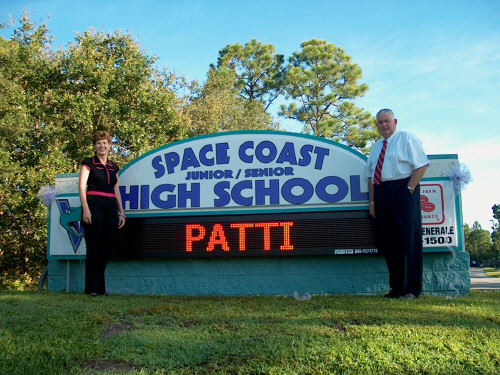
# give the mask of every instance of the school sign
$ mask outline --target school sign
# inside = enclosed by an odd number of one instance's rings
[[[162,263],[174,260],[204,259],[222,262],[226,259],[238,258],[242,262],[251,257],[265,264],[265,260],[286,259],[304,263],[311,261],[310,255],[321,258],[339,255],[378,255],[374,235],[374,223],[368,214],[368,195],[367,180],[364,176],[365,156],[343,145],[319,138],[292,133],[265,131],[248,131],[216,134],[173,143],[148,153],[126,165],[119,173],[119,186],[127,218],[127,225],[121,230],[114,258],[137,262],[148,260]],[[462,250],[460,196],[451,188],[452,184],[442,171],[433,174],[433,164],[444,170],[457,161],[455,156],[430,156],[431,166],[422,183],[421,197],[425,252],[446,252]],[[80,202],[74,188],[76,175],[64,175],[58,177],[60,188],[50,214],[49,259],[80,258],[84,256],[83,234],[77,218]]]

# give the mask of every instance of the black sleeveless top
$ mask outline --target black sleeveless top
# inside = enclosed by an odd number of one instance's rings
[[[114,194],[114,188],[118,180],[117,175],[118,175],[119,167],[113,162],[108,159],[105,165],[102,164],[97,156],[93,156],[93,157],[83,160],[81,165],[85,165],[90,171],[87,184],[87,194],[97,193],[107,193],[103,195]]]

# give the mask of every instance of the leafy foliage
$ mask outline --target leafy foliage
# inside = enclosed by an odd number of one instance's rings
[[[492,248],[494,258],[495,258],[500,261],[500,228],[499,224],[500,220],[500,206],[499,204],[495,204],[492,208],[493,214],[494,219],[498,222],[493,224],[493,233],[492,231],[491,237],[493,244],[493,250]]]
[[[495,204],[492,208],[493,213],[493,217],[498,221],[500,221],[500,204]]]
[[[244,47],[238,43],[232,45],[228,45],[223,49],[219,53],[217,68],[222,69],[226,67],[234,72],[236,76],[235,86],[239,91],[241,97],[249,101],[258,101],[264,104],[264,110],[267,110],[272,103],[283,91],[283,87],[284,69],[283,70],[284,59],[283,55],[277,54],[275,52],[274,46],[270,44],[263,44],[254,39],[246,43]]]
[[[368,89],[368,85],[357,83],[361,78],[361,70],[359,66],[351,62],[350,58],[341,47],[336,47],[327,41],[312,39],[301,44],[302,51],[295,52],[290,58],[285,78],[285,89],[288,97],[294,100],[290,105],[281,105],[281,115],[302,122],[306,133],[311,133],[315,136],[329,138],[367,153],[371,145],[370,141],[376,139],[377,133],[374,120],[370,114],[362,109],[355,106],[352,100],[363,95]]]
[[[219,70],[210,67],[207,81],[197,96],[193,98],[191,102],[187,107],[187,112],[190,120],[190,124],[188,134],[190,136],[236,130],[252,130],[263,129],[263,130],[275,128],[270,116],[264,109],[264,105],[259,101],[252,101],[246,100],[239,96],[236,87],[236,76],[234,72],[222,66]]]
[[[146,55],[129,34],[107,34],[90,30],[78,35],[66,51],[52,51],[50,34],[45,24],[32,23],[25,11],[10,40],[0,39],[0,86],[2,93],[0,100],[0,176],[2,183],[0,189],[0,271],[19,274],[34,273],[44,267],[47,235],[47,212],[35,196],[42,185],[52,185],[56,173],[77,172],[82,159],[92,153],[91,137],[96,129],[109,130],[114,140],[114,159],[122,163],[152,149],[179,138],[180,120],[174,106],[176,99],[166,82],[164,75],[154,68],[155,59]]]
[[[7,41],[0,37],[0,85],[2,92],[0,103],[0,178],[2,182],[0,190],[0,272],[30,273],[34,269],[38,269],[45,261],[46,228],[47,224],[45,209],[40,205],[36,197],[39,186],[50,179],[54,172],[49,163],[50,143],[51,134],[48,125],[48,115],[51,111],[52,88],[55,83],[54,76],[55,66],[50,48],[50,38],[45,24],[37,25],[31,23],[26,13],[21,18],[21,27],[15,31],[11,40]]]
[[[467,224],[464,226],[465,250],[469,252],[471,260],[480,260],[493,259],[494,257],[493,249],[489,231],[483,230],[480,224],[476,220],[471,229]]]
[[[60,110],[65,138],[64,148],[77,160],[81,160],[89,151],[88,147],[82,149],[82,134],[91,135],[98,129],[104,129],[112,134],[115,152],[125,160],[177,139],[179,128],[173,103],[175,99],[174,95],[164,82],[163,76],[154,69],[155,59],[144,54],[139,45],[128,34],[122,35],[117,32],[111,35],[89,30],[82,34],[78,34],[75,41],[63,55],[61,61],[61,67],[64,83],[61,87],[61,97]],[[90,144],[89,137],[84,137],[84,144]]]

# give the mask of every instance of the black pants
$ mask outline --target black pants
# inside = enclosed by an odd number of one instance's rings
[[[407,187],[409,179],[382,182],[379,186],[374,187],[375,210],[378,246],[384,255],[389,273],[389,285],[394,292],[400,294],[411,293],[419,297],[422,290],[423,258],[422,229],[420,201],[420,185],[416,188],[414,194],[410,193]]]
[[[86,249],[85,290],[86,293],[90,293],[105,294],[105,271],[110,255],[112,249],[115,243],[116,234],[118,229],[118,208],[116,198],[88,195],[87,200],[92,217],[91,216],[92,225],[82,223],[85,231]]]

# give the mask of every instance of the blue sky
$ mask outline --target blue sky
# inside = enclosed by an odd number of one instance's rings
[[[323,39],[343,48],[363,70],[363,81],[370,89],[356,104],[375,114],[380,108],[391,107],[398,118],[398,128],[412,132],[421,139],[428,154],[458,154],[459,160],[470,170],[473,180],[462,192],[464,221],[470,225],[477,219],[484,229],[490,230],[493,204],[500,204],[500,0],[398,1],[351,0],[309,1],[274,1],[270,0],[236,1],[185,1],[37,0],[0,0],[0,21],[7,21],[10,14],[16,21],[25,7],[30,12],[32,20],[44,20],[49,14],[48,27],[55,38],[54,45],[65,48],[75,35],[92,27],[104,32],[129,31],[148,54],[159,57],[158,64],[185,76],[190,80],[204,81],[210,64],[217,61],[218,51],[228,44],[245,43],[254,38],[263,43],[273,44],[277,52],[287,56],[300,49],[301,42],[314,38]],[[290,131],[301,131],[300,124],[281,120],[282,124]],[[1,30],[0,35],[9,38],[11,30]]]

